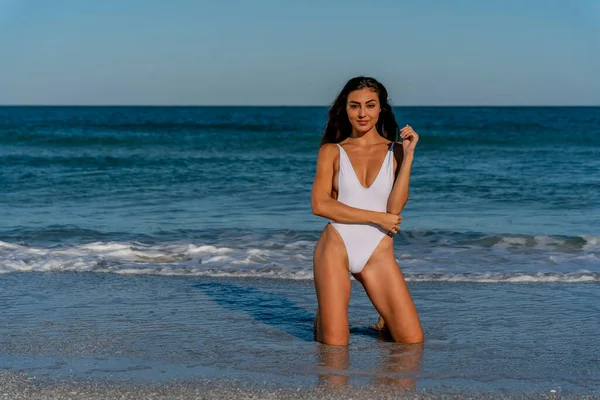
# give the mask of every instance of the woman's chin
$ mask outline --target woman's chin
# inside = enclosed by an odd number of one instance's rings
[[[354,129],[357,133],[364,134],[365,134],[370,131],[373,127],[374,126],[370,126],[354,125]]]

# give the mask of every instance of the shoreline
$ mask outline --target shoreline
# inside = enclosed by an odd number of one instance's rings
[[[216,400],[227,399],[264,399],[301,400],[318,398],[335,400],[340,399],[415,399],[447,399],[451,398],[486,399],[526,398],[537,399],[600,399],[600,394],[596,392],[573,392],[558,390],[539,391],[535,390],[516,392],[509,391],[493,392],[443,389],[405,390],[387,387],[370,387],[356,386],[339,388],[334,385],[324,385],[314,388],[307,388],[279,385],[271,383],[249,383],[237,380],[216,379],[212,380],[206,379],[174,380],[163,383],[145,383],[96,379],[61,379],[37,378],[24,374],[0,372],[0,399],[28,399],[35,398],[41,400],[52,399],[87,400],[114,398],[126,400],[143,398],[152,399],[212,399]]]
[[[236,394],[233,398],[310,398],[306,393],[319,397],[324,388],[332,388],[336,396],[381,393],[381,397],[401,393],[410,398],[476,397],[541,396],[556,390],[558,394],[600,395],[600,372],[597,365],[599,284],[504,284],[418,282],[409,284],[427,338],[422,348],[385,341],[367,327],[375,321],[376,313],[358,282],[353,282],[349,309],[350,343],[348,347],[328,346],[313,342],[312,324],[316,302],[311,282],[289,280],[146,276],[64,273],[0,275],[0,358],[0,393],[37,393],[48,398],[65,398],[65,390],[77,392],[99,388],[95,395],[101,398],[119,398],[118,392],[151,394],[156,386],[185,397],[207,392],[216,399],[227,397],[223,393]]]

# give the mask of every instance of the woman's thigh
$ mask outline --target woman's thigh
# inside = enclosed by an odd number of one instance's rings
[[[383,318],[394,341],[408,343],[419,343],[423,341],[423,333],[417,312],[405,281],[393,254],[393,246],[384,246],[383,250],[378,248],[360,273],[353,275],[361,282],[374,306]]]
[[[314,282],[318,304],[317,341],[329,344],[346,345],[349,339],[348,310],[351,288],[350,277],[348,271],[347,255],[339,234],[328,224],[325,228],[316,246],[313,261]]]

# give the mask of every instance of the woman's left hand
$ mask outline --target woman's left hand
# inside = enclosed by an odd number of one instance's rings
[[[413,130],[411,126],[407,125],[400,130],[400,136],[403,140],[402,143],[404,154],[413,154],[417,143],[419,139],[418,134]]]

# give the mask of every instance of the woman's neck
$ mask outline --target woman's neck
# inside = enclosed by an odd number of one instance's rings
[[[365,133],[361,133],[353,129],[351,135],[348,137],[353,143],[363,145],[368,145],[373,144],[380,141],[381,137],[374,126],[372,129]]]

